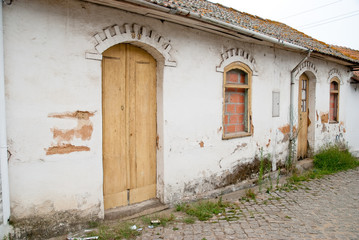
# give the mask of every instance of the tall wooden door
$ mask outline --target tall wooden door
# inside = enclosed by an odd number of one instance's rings
[[[103,53],[102,69],[103,73],[102,79],[103,129],[103,157],[104,179],[104,207],[107,209],[136,203],[156,197],[156,138],[157,134],[156,127],[156,62],[154,58],[142,49],[128,44],[119,44],[110,48]]]
[[[298,138],[297,157],[298,159],[302,159],[307,157],[308,139],[308,111],[309,113],[308,107],[308,103],[309,83],[309,79],[306,74],[302,74],[299,79],[299,83],[298,104]]]

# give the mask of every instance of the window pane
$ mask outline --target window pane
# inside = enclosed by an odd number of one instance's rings
[[[241,89],[225,88],[225,102],[224,125],[224,130],[225,134],[229,134],[243,132],[248,131],[248,125],[247,121],[248,117],[248,89]]]
[[[330,121],[337,121],[338,119],[338,94],[336,93],[331,93],[330,96],[330,114],[329,112],[330,117]]]
[[[306,91],[304,88],[302,91],[302,100],[306,100]]]
[[[334,81],[332,83],[331,81],[330,90],[338,90],[338,83]]]
[[[238,69],[232,69],[226,73],[226,83],[229,84],[234,84],[247,85],[248,83],[248,78],[247,74],[243,71]]]

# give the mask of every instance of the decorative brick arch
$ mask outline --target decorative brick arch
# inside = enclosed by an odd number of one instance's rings
[[[98,44],[94,47],[97,53],[86,53],[86,59],[102,60],[102,53],[107,49],[117,44],[122,43],[135,43],[146,49],[147,51],[146,46],[154,49],[161,54],[164,59],[164,65],[174,67],[176,66],[176,61],[172,60],[170,52],[171,48],[170,42],[166,41],[164,37],[156,33],[155,31],[147,29],[146,27],[135,24],[130,25],[125,23],[122,27],[116,25],[106,28],[103,32],[95,34],[94,38]]]
[[[330,83],[332,78],[335,77],[337,77],[339,80],[341,85],[345,83],[343,82],[341,74],[337,68],[334,68],[330,70],[328,74],[328,80],[327,78],[328,83]]]
[[[310,80],[314,80],[316,81],[318,80],[317,76],[318,72],[317,68],[314,63],[313,63],[309,61],[305,61],[299,66],[295,73],[295,76],[296,80],[299,80],[299,77],[304,73],[306,73],[308,76]]]
[[[253,72],[257,72],[255,60],[251,54],[241,49],[237,48],[233,48],[228,50],[221,55],[221,60],[220,64],[216,67],[217,72],[224,72],[224,67],[228,65],[233,62],[241,62],[245,64],[252,69]]]

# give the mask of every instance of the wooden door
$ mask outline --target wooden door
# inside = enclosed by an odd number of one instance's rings
[[[142,49],[128,44],[120,44],[110,48],[103,53],[102,69],[103,73],[102,85],[103,123],[103,157],[104,179],[104,207],[107,209],[136,203],[156,197],[156,138],[157,134],[156,127],[156,62],[154,58]]]
[[[303,73],[300,77],[299,82],[298,104],[298,137],[297,158],[299,159],[303,159],[307,157],[308,139],[308,109],[308,101],[309,85],[309,81],[308,77],[304,74]]]

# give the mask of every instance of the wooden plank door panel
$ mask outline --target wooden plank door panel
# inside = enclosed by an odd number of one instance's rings
[[[126,76],[125,71],[125,56],[123,52],[124,48],[123,46],[117,46],[110,49],[104,53],[103,66],[103,81],[102,85],[103,93],[103,157],[104,179],[104,195],[105,209],[112,208],[118,206],[122,206],[127,204],[127,195],[128,183],[126,174],[127,164],[124,160],[127,154],[126,149],[126,139],[121,136],[126,136],[126,125],[125,127],[126,115],[125,107],[126,105],[126,85],[124,80]],[[122,172],[122,174],[117,173]]]
[[[130,98],[135,100],[130,101],[131,115],[135,115],[131,118],[130,131],[132,135],[130,141],[130,156],[132,156],[131,163],[136,163],[131,165],[131,181],[130,204],[140,202],[144,200],[156,197],[156,138],[157,134],[156,125],[156,62],[148,53],[144,54],[142,49],[136,48],[131,50],[132,56],[132,60],[129,67],[130,71],[129,79],[132,84],[130,90]]]
[[[103,53],[103,152],[104,178],[104,195],[105,209],[131,204],[156,197],[156,138],[157,134],[156,123],[156,62],[151,55],[142,49],[128,44],[119,44],[107,50]]]
[[[298,137],[297,158],[305,158],[307,157],[308,127],[308,113],[309,107],[308,109],[309,101],[308,103],[309,83],[309,78],[304,74],[303,73],[300,77],[299,81],[298,104]]]

